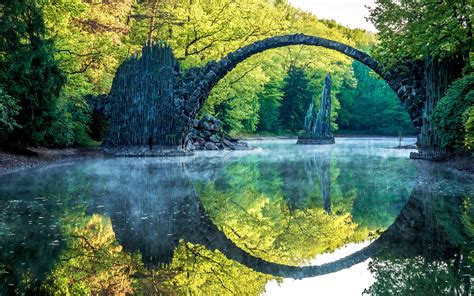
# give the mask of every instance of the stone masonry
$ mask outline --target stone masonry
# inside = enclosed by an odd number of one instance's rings
[[[421,152],[412,156],[416,158],[436,159],[443,154],[436,134],[430,122],[430,116],[433,108],[448,86],[460,73],[460,68],[456,61],[404,61],[392,68],[384,67],[367,54],[345,44],[319,37],[300,34],[295,34],[267,38],[241,48],[229,54],[217,62],[212,61],[202,67],[190,69],[181,73],[171,49],[162,43],[145,44],[141,57],[133,56],[119,67],[110,93],[106,101],[109,106],[99,108],[110,111],[109,129],[103,143],[104,148],[112,150],[119,146],[121,151],[129,150],[132,155],[136,147],[148,147],[160,151],[168,149],[186,149],[190,133],[193,128],[195,119],[212,89],[223,77],[240,63],[251,56],[270,49],[293,45],[305,45],[325,47],[342,53],[366,65],[385,80],[395,92],[407,111],[418,134],[418,147]]]

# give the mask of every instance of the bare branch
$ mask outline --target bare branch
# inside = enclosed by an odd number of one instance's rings
[[[251,68],[245,72],[238,78],[228,84],[232,85],[238,82],[251,72],[257,68],[262,64],[260,63],[255,65],[253,65],[255,66]]]

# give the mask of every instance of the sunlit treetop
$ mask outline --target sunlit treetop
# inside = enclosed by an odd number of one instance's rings
[[[378,36],[380,43],[376,50],[376,55],[379,60],[392,64],[404,58],[421,59],[425,57],[441,57],[457,54],[462,54],[466,60],[469,59],[469,52],[472,52],[472,27],[473,5],[471,0],[375,0],[375,6],[370,8],[370,15],[368,19],[373,23],[379,32]]]

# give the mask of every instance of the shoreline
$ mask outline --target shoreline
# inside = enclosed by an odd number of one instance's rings
[[[298,139],[298,136],[244,136],[240,137],[235,137],[242,141],[261,140],[282,140],[289,139],[293,140],[294,139]],[[399,136],[395,136],[373,135],[349,135],[341,134],[339,135],[334,135],[335,138],[388,138],[399,139]],[[403,136],[402,139],[417,139],[416,135],[411,135],[409,136]]]
[[[107,157],[112,157],[98,147],[90,148],[73,148],[53,149],[40,147],[38,148],[28,148],[35,154],[35,156],[16,153],[7,151],[0,149],[0,175],[14,173],[26,169],[64,163],[69,161],[73,161]],[[466,174],[474,176],[474,165],[471,157],[460,157],[457,156],[437,163],[443,164],[448,168],[459,173]],[[243,141],[256,140],[254,141],[265,140],[298,139],[296,136],[274,136],[264,137],[259,136],[250,138],[239,138]],[[362,138],[368,137],[373,138],[399,138],[395,136],[343,136],[339,135],[335,137]],[[400,149],[397,146],[390,149]],[[405,139],[414,137],[405,137]]]
[[[73,148],[53,149],[40,147],[38,148],[27,148],[36,155],[26,155],[3,150],[0,149],[0,175],[8,174],[31,168],[41,167],[53,164],[59,164],[64,162],[105,157],[108,155],[99,149],[101,148]]]

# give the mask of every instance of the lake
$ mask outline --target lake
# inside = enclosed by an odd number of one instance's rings
[[[295,145],[296,140],[266,140],[249,142],[255,149],[247,151],[203,151],[187,157],[159,158],[104,158],[56,164],[0,176],[0,295],[28,293],[35,294],[116,294],[279,295],[469,295],[473,277],[474,195],[474,179],[439,164],[408,159],[411,150],[391,149],[399,144],[396,138],[336,138],[336,145],[309,146]],[[402,144],[412,144],[416,139],[405,139]]]

